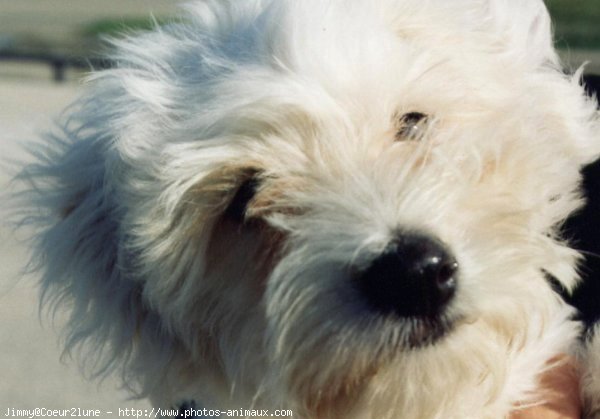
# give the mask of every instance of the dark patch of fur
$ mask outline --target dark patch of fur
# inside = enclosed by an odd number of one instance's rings
[[[557,289],[569,303],[579,309],[579,317],[588,329],[600,320],[600,159],[584,168],[582,172],[583,178],[582,186],[586,197],[586,206],[568,219],[564,227],[564,234],[574,248],[582,252],[584,256],[583,263],[578,267],[583,280],[572,294],[568,295],[563,289]],[[600,75],[586,75],[583,80],[588,95],[598,98],[600,91]]]

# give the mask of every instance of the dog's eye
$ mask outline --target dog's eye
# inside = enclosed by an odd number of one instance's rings
[[[418,112],[410,112],[403,115],[399,118],[399,127],[396,133],[395,138],[396,141],[411,140],[419,140],[422,136],[428,120],[428,115]]]
[[[250,202],[254,197],[259,186],[260,180],[255,176],[251,176],[240,185],[230,202],[225,214],[231,219],[239,223],[243,223],[245,221],[247,208]]]

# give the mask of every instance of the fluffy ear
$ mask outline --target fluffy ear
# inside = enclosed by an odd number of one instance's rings
[[[515,58],[519,58],[536,66],[546,63],[558,64],[558,58],[553,46],[553,37],[551,21],[547,8],[542,0],[485,0],[489,20],[483,24],[489,24],[491,29],[496,31],[506,40],[509,51],[516,54]]]

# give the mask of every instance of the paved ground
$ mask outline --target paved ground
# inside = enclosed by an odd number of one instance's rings
[[[74,363],[65,366],[59,362],[60,352],[57,339],[58,333],[48,323],[42,328],[38,317],[35,278],[23,278],[20,272],[28,257],[26,250],[3,222],[6,214],[0,212],[0,414],[4,415],[6,408],[96,408],[111,412],[120,407],[147,407],[147,402],[128,402],[126,393],[117,390],[117,380],[106,380],[101,387],[83,379]],[[18,37],[30,37],[50,43],[68,42],[76,37],[82,25],[103,18],[117,19],[132,16],[168,16],[175,13],[177,1],[171,0],[0,0],[0,45]],[[50,83],[50,66],[0,62],[0,161],[20,156],[19,145],[22,141],[35,137],[35,133],[48,125],[52,117],[76,97],[80,90],[74,72],[68,73],[70,83],[59,85]],[[10,175],[0,167],[0,200],[7,187]],[[56,330],[65,316],[59,314]]]
[[[145,407],[147,403],[127,401],[125,392],[117,390],[116,380],[108,380],[100,387],[83,379],[74,364],[64,365],[59,362],[60,352],[57,342],[57,334],[50,325],[40,326],[37,309],[37,295],[34,278],[22,278],[20,272],[27,258],[27,252],[4,223],[5,213],[0,212],[0,412],[5,413],[7,408],[68,408],[73,407],[92,408],[113,411],[119,407]],[[34,37],[51,43],[68,41],[84,24],[103,18],[122,18],[130,16],[148,16],[151,12],[157,16],[171,16],[176,9],[174,0],[0,0],[0,45],[20,36]],[[20,156],[19,143],[34,136],[57,113],[78,94],[79,88],[74,81],[60,85],[50,84],[50,67],[0,62],[0,161]],[[9,175],[3,167],[0,171],[0,198],[7,189]],[[58,314],[58,328],[64,316]]]
[[[108,380],[100,387],[83,379],[74,365],[63,365],[59,362],[60,352],[57,343],[57,334],[50,325],[40,326],[37,309],[37,295],[34,278],[23,278],[20,272],[27,258],[25,247],[18,243],[18,239],[4,223],[6,213],[0,212],[0,412],[5,413],[7,408],[68,408],[72,407],[93,408],[112,411],[118,408],[147,406],[145,402],[131,402],[126,400],[126,394],[116,390],[118,384],[113,380]],[[49,80],[28,78],[20,81],[0,78],[0,158],[4,160],[12,158],[23,157],[19,150],[19,143],[34,136],[36,131],[48,124],[52,117],[79,93],[77,84],[69,83],[61,85],[51,84]],[[10,176],[4,168],[0,173],[0,194],[6,192]],[[60,324],[64,316],[59,315],[56,323]]]
[[[148,403],[127,401],[127,393],[118,390],[116,380],[107,380],[100,386],[83,379],[74,363],[66,365],[59,362],[60,354],[57,331],[46,321],[45,327],[41,327],[38,314],[35,278],[23,278],[20,272],[28,256],[25,248],[6,225],[2,223],[6,216],[0,211],[0,412],[5,413],[7,408],[97,408],[106,411],[116,411],[120,407],[145,407]],[[0,0],[0,43],[13,36],[31,36],[51,42],[68,40],[84,23],[107,17],[145,16],[152,12],[159,16],[173,14],[176,2],[168,0],[57,0],[48,1],[32,0]],[[49,124],[52,117],[77,96],[80,87],[74,82],[58,85],[50,83],[50,67],[0,62],[0,160],[20,157],[19,143],[34,136],[36,132]],[[4,169],[0,171],[0,194],[6,192],[10,176]],[[58,313],[56,329],[59,329],[64,315]],[[71,72],[71,81],[76,76]]]

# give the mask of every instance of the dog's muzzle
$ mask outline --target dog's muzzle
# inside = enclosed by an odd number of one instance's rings
[[[369,267],[360,274],[357,280],[358,288],[371,308],[383,314],[394,314],[403,318],[415,318],[434,319],[440,316],[455,294],[457,286],[458,262],[443,243],[437,239],[420,233],[409,233],[400,235],[388,245],[382,254],[372,261]]]

